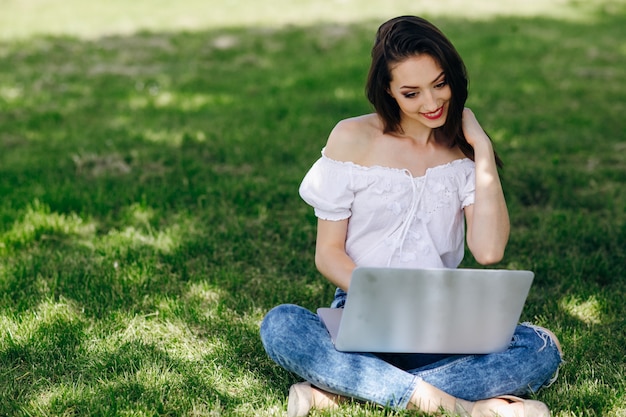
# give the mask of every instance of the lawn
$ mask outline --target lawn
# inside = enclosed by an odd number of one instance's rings
[[[423,14],[446,31],[463,56],[470,73],[470,105],[492,137],[506,165],[501,173],[512,220],[512,237],[501,267],[531,269],[537,274],[522,319],[549,327],[559,336],[567,356],[556,385],[537,394],[559,416],[626,416],[625,251],[626,231],[626,5],[616,1],[473,2],[471,10],[456,0],[432,4],[395,0],[382,7],[376,1],[278,1],[269,6],[249,0],[217,2],[116,1],[0,0],[0,349],[0,416],[118,416],[283,415],[288,386],[298,380],[267,359],[258,336],[259,321],[271,307],[287,301],[313,309],[329,303],[334,289],[316,272],[313,262],[315,219],[311,209],[298,198],[297,188],[305,172],[317,158],[329,132],[339,119],[371,111],[362,93],[373,34],[379,23],[395,14]],[[349,404],[334,415],[402,416],[407,413]],[[463,266],[476,266],[468,253]]]

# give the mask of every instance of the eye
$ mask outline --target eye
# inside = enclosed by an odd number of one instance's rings
[[[418,92],[411,92],[403,94],[405,98],[410,99],[416,97],[418,94]]]
[[[436,88],[440,89],[446,86],[448,81],[444,80],[443,81],[435,85],[435,89]]]

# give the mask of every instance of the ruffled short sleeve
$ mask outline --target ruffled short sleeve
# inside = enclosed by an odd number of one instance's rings
[[[468,164],[466,164],[466,168],[464,170],[464,178],[465,184],[460,190],[460,199],[462,203],[462,207],[474,204],[475,200],[475,184],[476,180],[475,175],[475,167],[474,162],[468,160]]]
[[[351,177],[350,166],[347,164],[338,163],[323,156],[316,161],[305,176],[300,186],[299,192],[302,199],[308,204],[314,208],[315,214],[319,219],[336,221],[348,218],[352,215],[351,209],[355,194],[351,186]]]

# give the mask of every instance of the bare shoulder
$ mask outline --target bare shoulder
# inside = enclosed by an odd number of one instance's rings
[[[382,126],[379,117],[375,114],[369,114],[342,120],[334,127],[329,136],[325,149],[325,153],[329,158],[341,161],[348,161],[358,163],[368,152],[375,138],[382,134]]]

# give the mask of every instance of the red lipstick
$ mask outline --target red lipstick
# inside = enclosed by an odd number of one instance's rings
[[[444,107],[443,106],[441,107],[435,111],[430,113],[420,113],[422,116],[430,120],[436,120],[440,118],[443,114],[443,111]]]

